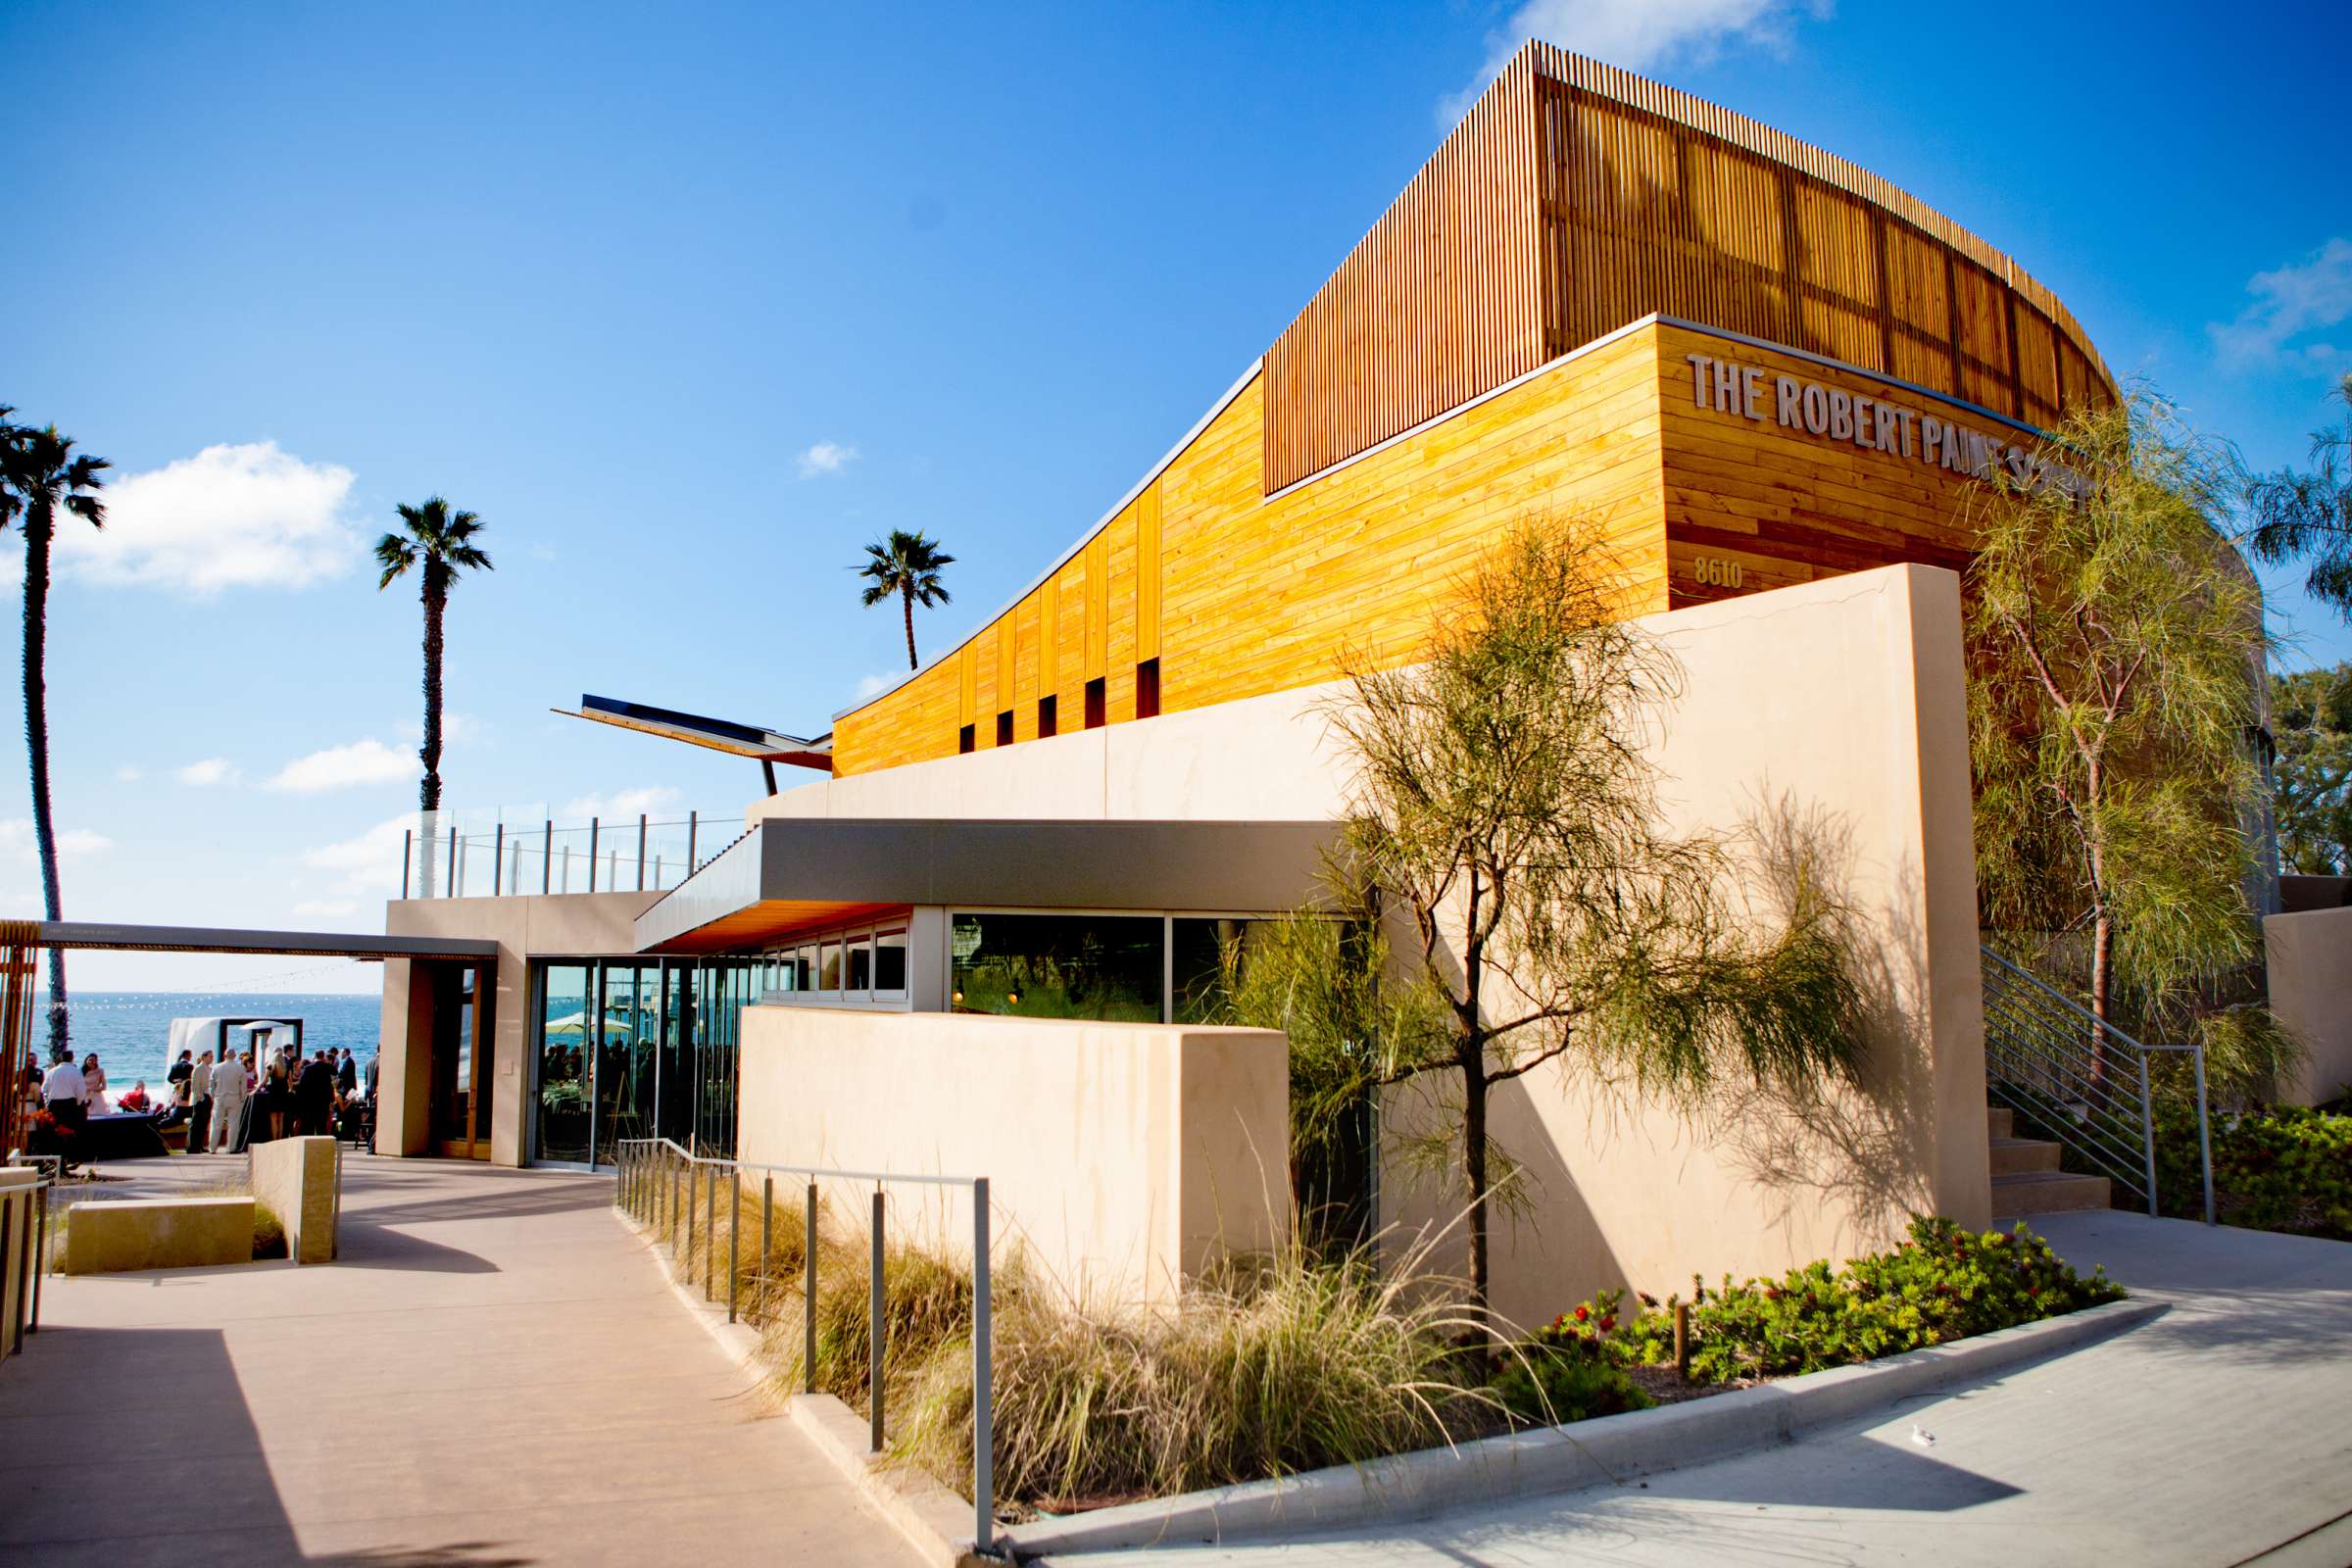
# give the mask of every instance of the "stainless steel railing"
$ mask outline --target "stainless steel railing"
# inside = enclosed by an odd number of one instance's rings
[[[560,823],[552,818],[463,827],[454,811],[420,813],[416,825],[402,831],[400,899],[443,899],[590,892],[669,891],[690,877],[740,835],[740,817],[691,811],[679,818],[657,818],[649,814]]]
[[[1982,950],[1987,1088],[1993,1096],[2039,1126],[2096,1170],[2142,1200],[2153,1217],[2159,1210],[2156,1138],[2149,1062],[2159,1053],[2186,1054],[2193,1061],[2205,1221],[2215,1222],[2207,1087],[2202,1047],[2191,1045],[2148,1045],[2134,1039],[1987,946]]]
[[[704,1298],[714,1303],[720,1185],[727,1185],[726,1305],[728,1322],[738,1321],[745,1176],[757,1172],[760,1182],[758,1255],[763,1272],[773,1240],[777,1175],[799,1178],[803,1188],[803,1392],[816,1392],[820,1182],[872,1183],[867,1317],[869,1446],[877,1454],[885,1447],[885,1354],[887,1340],[885,1254],[886,1184],[970,1190],[973,1207],[973,1495],[976,1550],[994,1552],[992,1327],[990,1289],[991,1213],[988,1178],[922,1175],[759,1163],[695,1154],[669,1139],[619,1140],[616,1206],[670,1240],[672,1260],[691,1278],[699,1208]]]

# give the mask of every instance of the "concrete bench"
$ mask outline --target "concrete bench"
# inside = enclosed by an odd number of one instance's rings
[[[255,1200],[249,1197],[201,1197],[82,1202],[74,1206],[67,1227],[63,1271],[77,1274],[247,1263],[253,1260]]]

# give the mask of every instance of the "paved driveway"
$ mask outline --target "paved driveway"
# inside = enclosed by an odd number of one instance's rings
[[[298,1269],[283,1264],[50,1280],[41,1332],[21,1358],[0,1364],[0,1561],[15,1564],[456,1565],[798,1563],[906,1568],[913,1555],[677,1304],[649,1254],[610,1211],[610,1178],[348,1157],[342,1262]],[[143,1177],[197,1175],[202,1159]]]
[[[2079,1267],[2100,1262],[2138,1294],[2171,1301],[2165,1316],[2092,1347],[1900,1406],[1886,1418],[1624,1488],[1595,1489],[1360,1534],[1236,1548],[1120,1553],[1119,1568],[1524,1568],[1596,1564],[1956,1564],[2305,1565],[2339,1568],[2352,1561],[2352,1246],[2104,1212],[2047,1217],[2040,1227]],[[1932,1449],[1912,1443],[1915,1422],[1936,1438]]]

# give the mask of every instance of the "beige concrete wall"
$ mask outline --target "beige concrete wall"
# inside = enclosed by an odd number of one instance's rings
[[[1684,692],[1652,753],[1667,776],[1662,805],[1675,827],[1745,835],[1746,893],[1768,908],[1779,860],[1801,846],[1854,911],[1854,948],[1876,1021],[1866,1075],[1858,1088],[1804,1104],[1733,1095],[1692,1115],[1629,1102],[1565,1069],[1532,1074],[1495,1096],[1495,1133],[1523,1164],[1533,1214],[1497,1227],[1494,1302],[1516,1318],[1544,1318],[1600,1285],[1686,1290],[1692,1271],[1750,1273],[1875,1249],[1899,1235],[1912,1211],[1937,1210],[1974,1225],[1989,1221],[1989,1182],[1958,577],[1934,567],[1896,566],[1726,600],[1642,620],[1684,665]],[[751,815],[1310,818],[1344,811],[1348,775],[1317,710],[1333,690],[1317,687],[798,788],[755,805]],[[1384,1176],[1384,1218],[1414,1227],[1453,1218],[1457,1198],[1394,1167]]]
[[[1161,1301],[1219,1249],[1263,1250],[1288,1233],[1288,1050],[1280,1034],[1255,1030],[1078,1022],[938,1013],[899,1014],[756,1004],[743,1012],[738,1154],[749,1162],[991,1178],[995,1235],[1024,1247],[1065,1286],[1115,1302]],[[892,1186],[893,1229],[968,1253],[971,1215],[966,1198]],[[836,1195],[836,1217],[863,1224],[866,1187]]]
[[[74,1204],[67,1229],[62,1268],[68,1274],[81,1274],[250,1263],[254,1259],[255,1199],[225,1196],[97,1201]]]
[[[336,1139],[323,1136],[309,1136],[256,1144],[249,1149],[249,1178],[255,1200],[277,1217],[286,1237],[288,1258],[299,1265],[331,1262],[336,1254],[340,1163]]]
[[[37,1240],[36,1208],[40,1197],[34,1186],[39,1174],[33,1167],[0,1167],[0,1359],[19,1350],[17,1325],[30,1307],[24,1297],[30,1274],[27,1256]]]
[[[635,953],[633,922],[661,894],[623,893],[395,901],[387,903],[386,934],[489,939],[500,944],[495,972],[484,991],[492,1046],[491,1162],[517,1166],[523,1155],[529,1000],[528,967],[533,956],[623,956]],[[427,1123],[432,1007],[419,979],[420,960],[386,961],[377,1140],[379,1153],[423,1153],[431,1142]]]
[[[2263,922],[2271,1007],[2279,1021],[2303,1042],[2308,1055],[2294,1082],[2278,1086],[2281,1101],[2306,1105],[2328,1102],[2352,1089],[2352,906],[2269,915]]]

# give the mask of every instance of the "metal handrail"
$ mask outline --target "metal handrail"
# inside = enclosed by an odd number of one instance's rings
[[[885,1183],[969,1189],[973,1196],[973,1448],[975,1550],[994,1554],[992,1317],[990,1280],[991,1214],[989,1178],[911,1174],[760,1162],[701,1155],[665,1138],[618,1140],[617,1207],[669,1236],[673,1263],[683,1252],[689,1277],[694,1245],[696,1185],[704,1188],[704,1299],[711,1301],[716,1241],[717,1170],[727,1170],[731,1184],[727,1245],[728,1322],[737,1321],[744,1172],[761,1173],[759,1255],[763,1265],[770,1248],[775,1175],[805,1177],[803,1392],[815,1393],[819,1180],[874,1182],[870,1222],[868,1369],[869,1447],[877,1454],[884,1449],[884,1356],[887,1335],[884,1260]],[[707,1182],[697,1177],[704,1167],[713,1172]],[[686,1177],[687,1192],[678,1193],[680,1173]],[[674,1239],[683,1220],[683,1244]]]
[[[2148,1044],[2135,1039],[2012,960],[1984,945],[1984,1005],[1987,1087],[1993,1095],[2035,1119],[2064,1144],[2144,1200],[2151,1217],[2160,1212],[2149,1059],[2158,1053],[2187,1054],[2194,1067],[2205,1222],[2216,1222],[2204,1049],[2198,1044]],[[2102,1050],[2132,1053],[2137,1101],[2116,1075],[2085,1064],[2094,1038]],[[2135,1131],[2137,1149],[2124,1147]],[[2064,1025],[2049,1015],[2054,1003]]]

